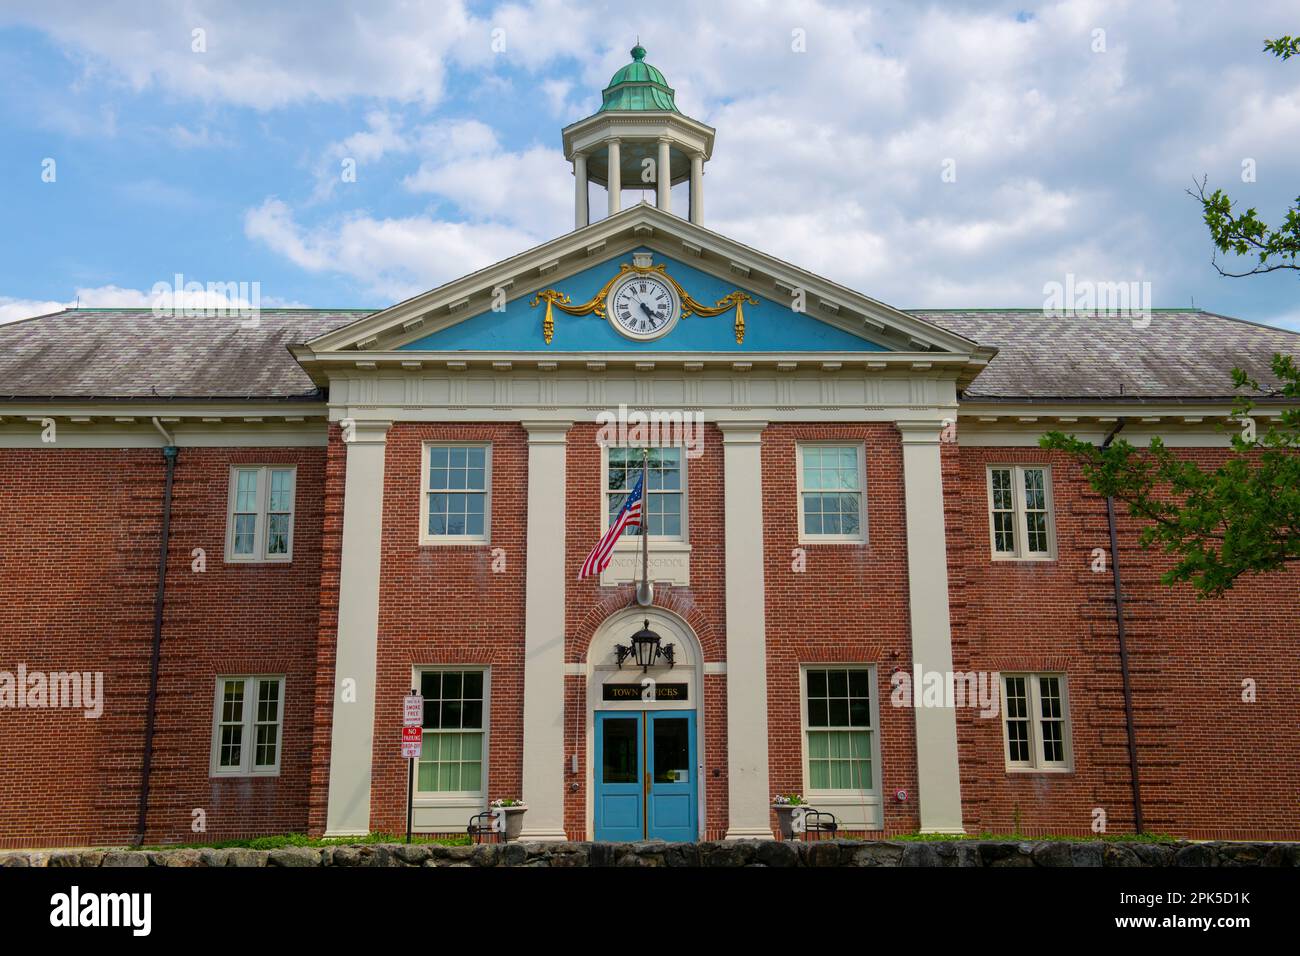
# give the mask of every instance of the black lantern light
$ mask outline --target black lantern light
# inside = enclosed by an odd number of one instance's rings
[[[617,662],[620,668],[626,659],[633,658],[636,664],[642,667],[643,673],[660,658],[666,660],[670,668],[674,666],[674,647],[671,643],[663,644],[659,634],[650,629],[649,620],[645,619],[643,628],[632,636],[629,645],[616,645]]]

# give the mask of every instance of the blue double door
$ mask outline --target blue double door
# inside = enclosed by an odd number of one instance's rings
[[[632,841],[651,839],[688,842],[698,837],[695,711],[674,710],[670,711],[602,711],[595,712],[594,823],[596,841]]]

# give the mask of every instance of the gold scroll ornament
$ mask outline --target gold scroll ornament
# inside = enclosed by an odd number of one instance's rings
[[[555,289],[548,289],[538,292],[530,303],[532,308],[544,301],[546,306],[542,327],[545,344],[550,345],[554,335],[553,307],[574,316],[594,314],[602,318],[606,317],[605,300],[610,288],[621,278],[630,272],[642,274],[655,272],[675,288],[681,300],[683,318],[693,315],[708,317],[718,316],[734,308],[736,313],[734,327],[737,345],[743,344],[745,329],[743,303],[757,306],[757,299],[738,290],[732,292],[718,300],[715,306],[707,306],[697,301],[667,272],[664,264],[643,267],[624,262],[617,273],[588,301],[573,305],[569,296]]]

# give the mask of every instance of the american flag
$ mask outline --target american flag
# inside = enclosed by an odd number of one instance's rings
[[[579,580],[601,572],[606,568],[611,559],[615,544],[626,527],[633,526],[640,527],[642,519],[644,472],[636,482],[609,528],[584,561],[578,576]]]

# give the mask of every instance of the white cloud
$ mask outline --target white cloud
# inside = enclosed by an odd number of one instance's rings
[[[116,81],[137,92],[155,86],[186,96],[266,109],[308,100],[338,101],[354,96],[380,96],[404,102],[435,103],[442,97],[448,63],[486,63],[490,54],[490,25],[472,15],[459,0],[366,4],[364,8],[337,0],[290,7],[258,2],[153,5],[146,14],[135,0],[103,0],[92,5],[70,0],[50,0],[41,4],[0,12],[0,22],[15,21],[42,28],[56,39],[90,58],[84,68],[99,82]],[[203,51],[196,51],[196,30],[201,31]]]
[[[1075,0],[872,6],[801,0],[776,5],[737,0],[663,0],[641,24],[622,5],[519,0],[494,8],[462,2],[371,2],[363,14],[337,0],[296,8],[235,0],[200,14],[198,5],[177,5],[142,19],[127,0],[108,0],[91,8],[50,0],[16,17],[46,30],[83,60],[88,82],[161,89],[176,97],[264,108],[363,99],[364,127],[319,150],[315,192],[306,201],[269,199],[246,214],[245,235],[308,272],[344,276],[388,298],[419,290],[564,232],[571,222],[572,174],[554,144],[558,126],[597,108],[600,90],[625,62],[635,33],[676,90],[679,109],[719,129],[705,181],[705,225],[900,306],[1037,304],[1043,283],[1071,273],[1103,282],[1151,278],[1158,305],[1206,300],[1217,290],[1198,208],[1181,190],[1203,172],[1275,220],[1300,179],[1298,67],[1261,53],[1262,38],[1293,11],[1286,0],[1190,5],[1172,0]],[[412,201],[408,209],[325,211],[320,203],[349,195],[336,187],[343,158],[356,159],[359,176],[402,184]],[[536,111],[536,123],[521,128],[515,110],[494,111],[505,97]],[[1260,181],[1245,188],[1238,178],[1242,157],[1257,159]],[[213,134],[190,123],[177,138],[198,146]],[[207,29],[208,53],[190,52],[190,30]],[[939,178],[944,159],[956,161],[956,183]],[[500,28],[506,48],[492,52],[492,30]],[[803,31],[806,53],[791,48],[794,30]],[[446,95],[453,78],[462,101]]]
[[[476,224],[443,221],[419,216],[380,219],[358,214],[313,229],[300,226],[287,204],[273,197],[245,215],[245,234],[309,272],[330,272],[351,277],[376,295],[395,302],[513,255],[537,243],[537,238],[512,227],[490,223]]]

